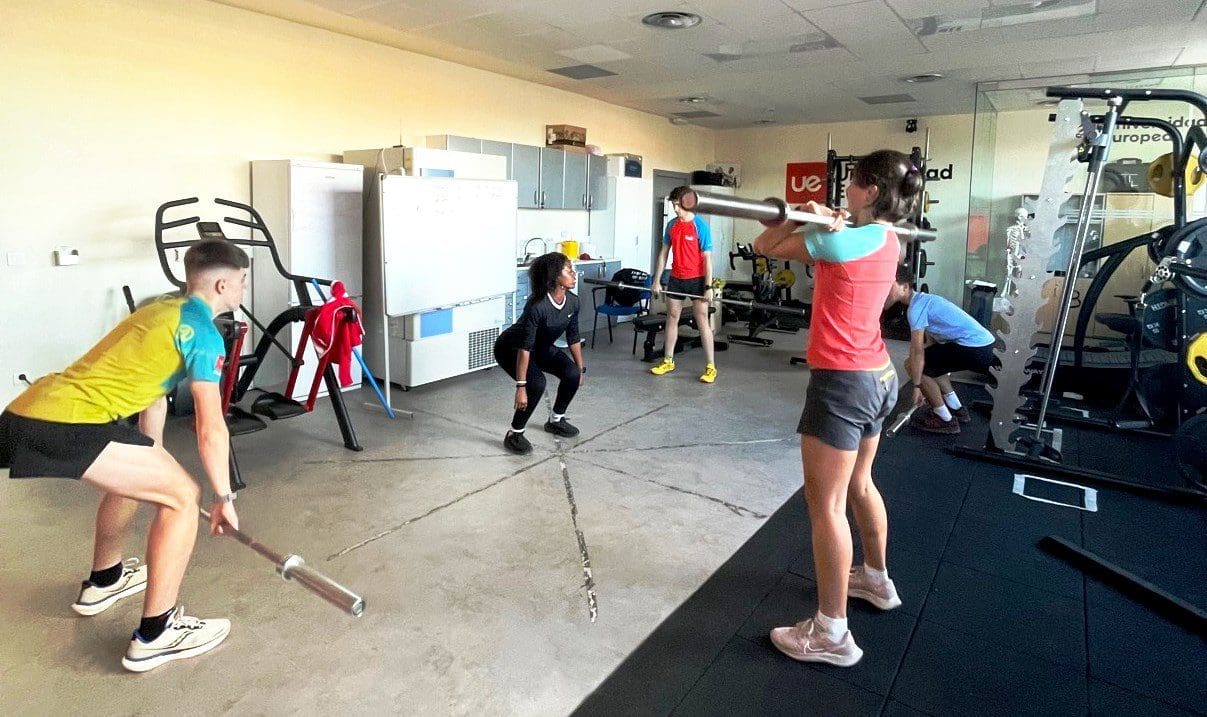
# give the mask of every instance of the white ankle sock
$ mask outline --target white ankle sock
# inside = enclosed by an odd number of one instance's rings
[[[962,405],[956,393],[954,391],[943,394],[944,401],[947,407],[954,411],[960,409]]]
[[[887,569],[883,570],[876,570],[865,564],[863,567],[864,572],[867,578],[876,584],[881,585],[885,584],[889,580]]]
[[[551,414],[550,422],[558,422],[564,419],[564,414]]]
[[[932,409],[934,413],[938,416],[944,421],[952,421],[952,415],[946,404],[937,408]]]
[[[525,429],[524,428],[518,429],[514,429],[516,428],[509,427],[508,430],[509,433],[517,434],[521,434],[523,433]]]
[[[815,623],[828,639],[835,642],[839,641],[847,631],[847,618],[834,618],[824,615],[819,608],[815,618]]]

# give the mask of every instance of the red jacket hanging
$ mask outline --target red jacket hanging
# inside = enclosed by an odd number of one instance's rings
[[[316,310],[311,337],[320,360],[320,366],[330,363],[339,365],[339,379],[341,387],[352,384],[351,367],[353,348],[361,345],[364,334],[361,311],[354,301],[347,297],[346,290],[342,282],[336,281],[331,286],[331,298]]]

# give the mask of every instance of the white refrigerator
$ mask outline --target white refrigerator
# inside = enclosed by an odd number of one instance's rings
[[[633,268],[649,272],[653,270],[650,261],[652,249],[651,227],[653,199],[653,180],[648,178],[609,176],[607,180],[607,201],[604,207],[590,212],[589,227],[591,241],[603,258],[620,260],[622,268]]]
[[[252,164],[252,203],[270,229],[285,268],[294,274],[343,281],[349,296],[360,305],[363,280],[362,266],[363,170],[359,165],[292,160],[254,160]],[[251,309],[265,326],[279,313],[300,303],[292,283],[280,275],[267,251],[260,249],[251,273]],[[284,390],[290,364],[276,347],[272,347],[256,372],[255,385],[260,388]],[[304,358],[292,398],[302,401],[308,396],[318,362],[312,343]],[[278,340],[296,354],[304,324],[294,322],[277,334]],[[351,366],[353,383],[343,389],[350,390],[361,386],[361,367],[355,360]],[[312,305],[323,303],[313,287],[308,287]],[[249,338],[259,342],[261,332],[254,327]],[[243,350],[248,353],[256,344],[248,341]],[[323,287],[323,295],[330,297],[330,287]],[[321,385],[319,395],[326,395],[326,386]]]

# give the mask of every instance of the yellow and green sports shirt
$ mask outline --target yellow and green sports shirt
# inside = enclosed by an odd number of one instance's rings
[[[40,379],[14,400],[7,408],[11,413],[28,418],[61,423],[94,424],[106,423],[137,414],[163,396],[186,376],[193,381],[220,382],[225,359],[224,341],[213,323],[213,312],[206,302],[194,295],[160,300],[138,310],[119,324],[81,358],[61,373],[50,374]]]

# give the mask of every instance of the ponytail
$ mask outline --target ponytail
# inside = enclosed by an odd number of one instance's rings
[[[878,187],[878,196],[870,208],[875,219],[889,221],[895,223],[913,214],[923,191],[924,179],[921,169],[912,163],[909,156],[892,150],[879,150],[859,159],[852,169],[852,180],[861,187]]]

